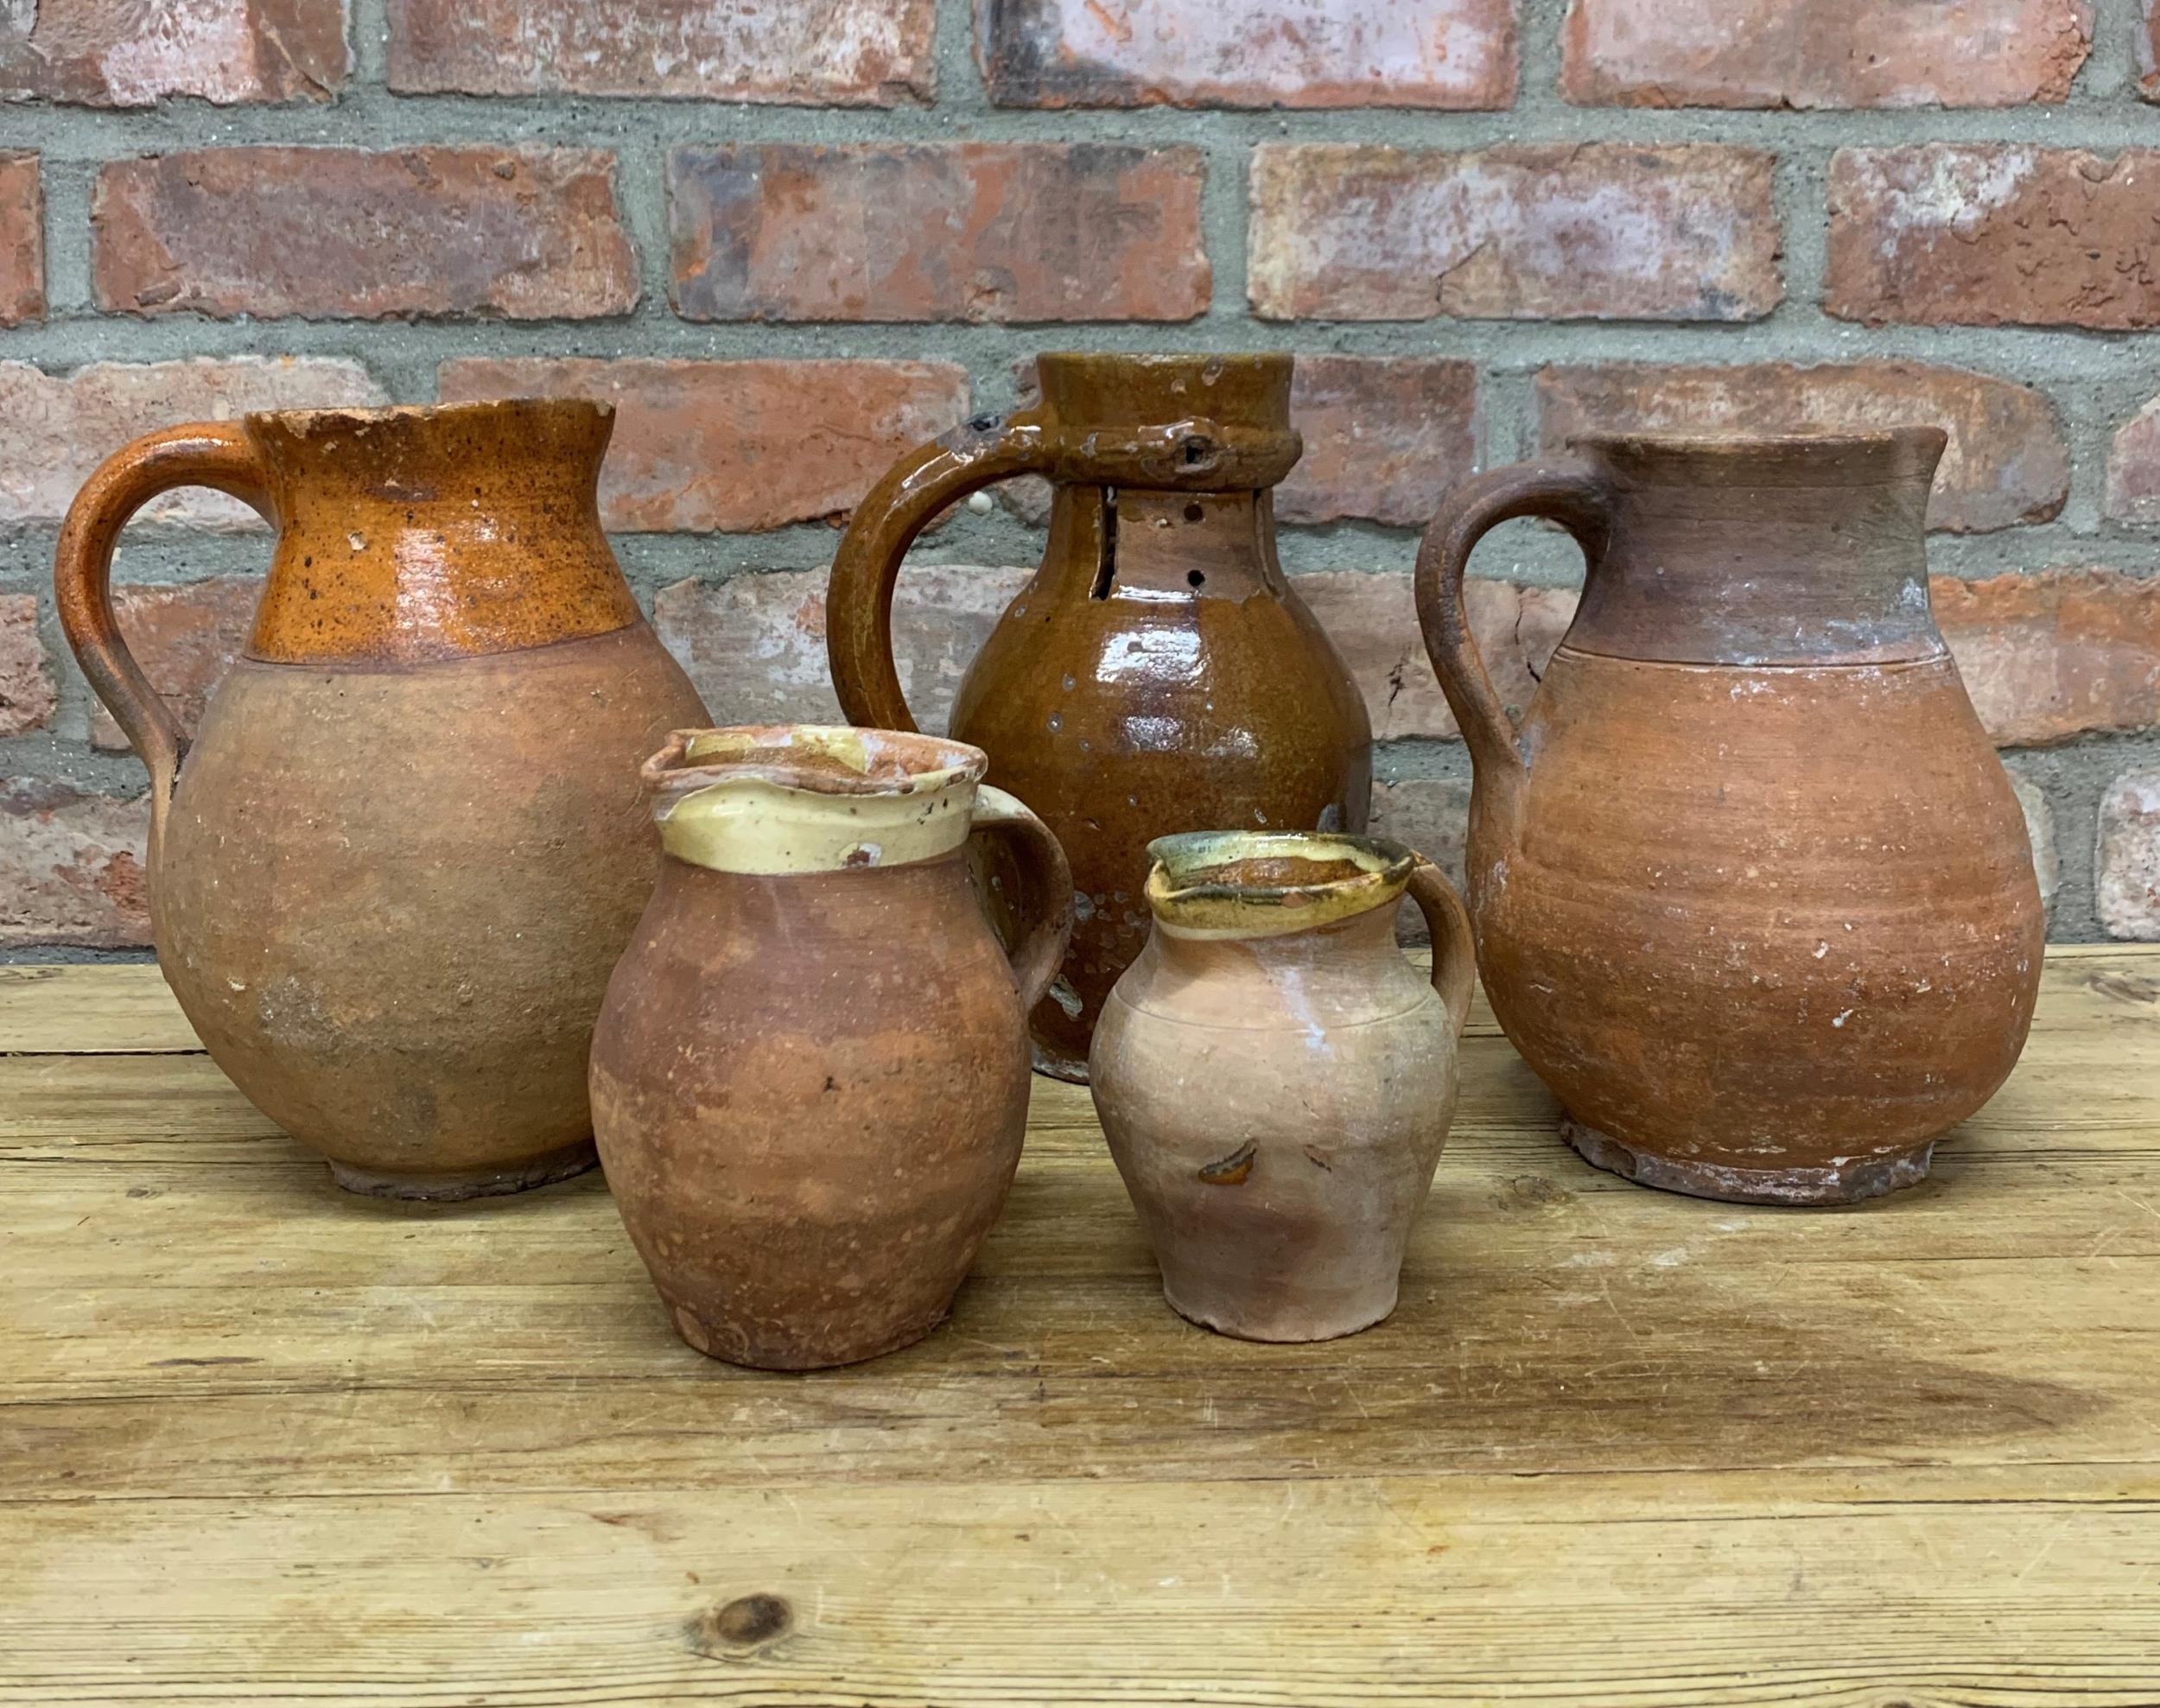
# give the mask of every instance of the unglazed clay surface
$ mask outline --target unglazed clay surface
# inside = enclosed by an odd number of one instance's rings
[[[328,1157],[340,1184],[381,1196],[452,1198],[520,1190],[589,1167],[594,1160],[583,1064],[607,977],[643,905],[658,861],[635,769],[670,727],[700,721],[698,696],[639,615],[600,530],[594,494],[610,415],[589,403],[527,403],[265,416],[155,436],[122,452],[86,487],[63,537],[59,581],[63,618],[91,679],[152,771],[151,908],[162,966],[213,1057],[266,1114]],[[197,480],[245,496],[279,524],[279,543],[250,643],[187,741],[118,641],[103,581],[118,527],[150,492]]]
[[[1157,1255],[1168,1304],[1192,1321],[1245,1339],[1306,1342],[1356,1332],[1393,1311],[1405,1247],[1445,1142],[1456,1094],[1456,1043],[1471,987],[1471,944],[1463,908],[1430,866],[1396,845],[1363,838],[1181,835],[1159,840],[1147,892],[1156,928],[1110,996],[1091,1047],[1092,1093],[1111,1151]],[[1394,916],[1414,872],[1435,932],[1436,974],[1429,983],[1395,946]]]
[[[1442,511],[1420,565],[1420,613],[1477,765],[1467,873],[1485,990],[1509,1038],[1566,1105],[1568,1140],[1591,1161],[1647,1184],[1722,1199],[1795,1203],[1850,1202],[1922,1179],[1934,1141],[1994,1093],[2023,1048],[2040,975],[2045,920],[2018,805],[1929,616],[1921,524],[1941,434],[1918,428],[1870,436],[1802,441],[1589,439],[1580,462],[1496,472],[1469,485]],[[1553,514],[1577,533],[1591,562],[1583,603],[1518,732],[1506,726],[1458,619],[1459,562],[1484,526],[1523,512]]]
[[[898,466],[860,510],[834,568],[829,634],[836,690],[854,721],[912,727],[889,655],[889,591],[905,545],[937,510],[964,492],[1020,472],[1049,474],[1055,490],[1045,559],[970,667],[954,707],[952,733],[990,753],[990,778],[1041,813],[1064,846],[1074,872],[1076,923],[1063,975],[1031,1019],[1038,1065],[1066,1078],[1085,1077],[1089,1043],[1106,995],[1147,938],[1147,843],[1166,832],[1213,829],[1362,830],[1370,801],[1369,721],[1341,658],[1284,576],[1274,553],[1272,488],[1296,461],[1299,442],[1288,424],[1289,358],[1042,356],[1040,407],[1001,421],[973,423]]]

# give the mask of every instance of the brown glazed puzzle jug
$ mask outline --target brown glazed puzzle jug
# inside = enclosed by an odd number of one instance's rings
[[[698,695],[643,619],[600,529],[594,492],[613,411],[586,403],[533,401],[423,409],[270,414],[153,434],[124,448],[93,474],[69,512],[55,560],[58,611],[85,674],[146,763],[150,776],[149,895],[155,938],[163,974],[214,1060],[266,1115],[327,1157],[340,1185],[382,1196],[451,1199],[522,1190],[593,1165],[585,1058],[607,977],[644,905],[658,865],[636,768],[670,728],[703,719]],[[219,685],[191,738],[143,674],[117,628],[108,582],[116,537],[131,514],[161,491],[207,486],[248,501],[278,530],[275,554],[245,651]]]
[[[1591,1162],[1644,1184],[1717,1199],[1807,1205],[1859,1200],[1922,1179],[1936,1139],[1993,1095],[2023,1049],[2041,975],[2045,924],[2021,811],[1931,617],[1922,528],[1943,432],[1919,426],[1848,437],[1588,436],[1572,442],[1576,460],[1498,469],[1458,487],[1433,524],[1417,565],[1418,603],[1425,639],[1474,762],[1466,885],[1486,992],[1509,1038],[1565,1105],[1566,1138]],[[1496,523],[1525,515],[1552,518],[1575,536],[1588,563],[1581,604],[1517,731],[1498,702],[1464,621],[1461,577],[1475,542]]]
[[[1055,975],[1065,946],[1072,889],[1061,850],[1041,821],[1011,797],[979,784],[987,763],[979,749],[917,733],[802,726],[677,732],[644,770],[665,855],[657,887],[610,985],[594,1042],[590,1081],[599,1142],[614,1200],[679,1334],[700,1352],[759,1368],[804,1369],[860,1361],[918,1341],[942,1319],[1006,1198],[1020,1158],[1030,1090],[1026,1013]],[[972,841],[1003,844],[1016,873],[1012,959],[994,937],[965,850]]]
[[[1108,993],[1147,937],[1147,843],[1165,833],[1206,829],[1361,831],[1369,810],[1371,736],[1365,708],[1338,653],[1286,580],[1275,553],[1272,492],[1302,451],[1289,419],[1290,357],[1049,354],[1038,358],[1040,403],[1008,417],[976,420],[901,460],[858,509],[832,568],[828,613],[830,671],[845,714],[855,724],[912,730],[892,654],[889,616],[894,582],[908,545],[942,510],[965,493],[1020,473],[1047,476],[1054,491],[1045,557],[966,673],[951,717],[951,735],[989,753],[991,779],[1042,814],[1066,849],[1076,885],[1074,932],[1062,974],[1031,1019],[1037,1067],[1067,1079],[1084,1080],[1090,1041]]]

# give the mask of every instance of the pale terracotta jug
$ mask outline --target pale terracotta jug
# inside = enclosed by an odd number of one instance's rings
[[[54,571],[60,618],[86,676],[147,764],[150,777],[149,900],[160,967],[213,1058],[272,1121],[326,1155],[340,1185],[374,1195],[442,1199],[520,1191],[594,1165],[584,1060],[607,979],[644,904],[658,865],[635,767],[670,728],[703,717],[698,695],[642,617],[601,530],[594,493],[613,412],[582,401],[528,401],[414,409],[259,415],[151,435],[117,453],[86,484],[62,530]],[[189,735],[143,675],[118,631],[107,584],[116,538],[129,517],[161,491],[207,486],[245,499],[279,530],[250,641]]]
[[[1090,1087],[1110,1149],[1155,1251],[1168,1304],[1188,1319],[1242,1338],[1309,1342],[1356,1332],[1394,1311],[1406,1246],[1445,1143],[1457,1090],[1456,1043],[1466,1018],[1475,968],[1469,920],[1452,886],[1424,857],[1385,840],[1318,835],[1203,833],[1155,841],[1145,893],[1154,923],[1145,949],[1113,991],[1092,1044]],[[1426,915],[1434,946],[1430,982],[1396,948],[1395,917],[1406,892]]]
[[[1057,971],[1070,924],[1070,876],[1054,836],[1017,800],[980,784],[987,762],[980,749],[918,734],[841,727],[780,727],[677,733],[644,770],[665,854],[658,886],[610,986],[592,1052],[591,1088],[601,1156],[620,1211],[679,1335],[705,1354],[757,1368],[797,1369],[858,1362],[918,1341],[942,1319],[1005,1199],[1020,1153],[1030,1086],[1026,1014]],[[970,841],[1001,846],[1019,886],[1005,898],[1015,926],[1011,961],[993,934],[969,860]]]
[[[1485,990],[1509,1038],[1564,1103],[1566,1136],[1590,1161],[1645,1184],[1718,1199],[1816,1205],[1863,1198],[1922,1179],[1936,1139],[1992,1096],[2018,1059],[2041,978],[2045,922],[2020,807],[1931,617],[1922,527],[1944,433],[1920,426],[1864,435],[1785,438],[1594,435],[1575,441],[1573,460],[1498,470],[1467,481],[1444,503],[1418,561],[1417,596],[1426,640],[1475,765],[1466,874]],[[1475,542],[1497,522],[1530,514],[1561,522],[1583,546],[1588,573],[1579,611],[1517,729],[1495,695],[1464,617],[1461,577]]]

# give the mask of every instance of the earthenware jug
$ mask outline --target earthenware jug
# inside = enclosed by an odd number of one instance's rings
[[[156,433],[122,449],[90,479],[68,515],[55,560],[59,615],[86,675],[149,769],[149,890],[155,938],[165,976],[214,1060],[270,1119],[327,1157],[338,1183],[357,1192],[454,1199],[533,1187],[594,1165],[584,1060],[607,976],[643,906],[658,865],[635,768],[669,729],[703,715],[698,695],[641,616],[600,530],[594,491],[613,411],[584,402],[530,401],[422,409],[268,414]],[[159,492],[206,486],[242,498],[279,530],[250,639],[189,737],[133,658],[117,625],[107,581],[117,535],[131,514]]]
[[[1289,423],[1289,357],[1046,355],[1038,359],[1040,403],[1008,417],[977,420],[901,460],[857,511],[832,569],[827,626],[832,676],[845,714],[854,723],[913,729],[891,653],[890,601],[904,552],[924,525],[958,496],[1017,473],[1047,475],[1054,490],[1045,558],[965,675],[951,718],[951,734],[990,753],[991,778],[1039,811],[1067,849],[1077,890],[1071,947],[1059,980],[1032,1019],[1038,1067],[1068,1079],[1084,1079],[1090,1038],[1109,990],[1146,940],[1146,844],[1163,833],[1211,828],[1363,830],[1369,801],[1369,721],[1344,663],[1283,575],[1274,550],[1272,489],[1297,461],[1302,444]]]
[[[1406,1245],[1445,1142],[1457,1091],[1456,1043],[1466,1017],[1475,968],[1470,921],[1456,892],[1430,861],[1391,841],[1309,834],[1199,833],[1156,840],[1144,891],[1153,929],[1141,954],[1115,986],[1091,1044],[1091,1090],[1107,1140],[1159,1262],[1166,1300],[1185,1318],[1230,1335],[1263,1341],[1312,1341],[1356,1332],[1394,1311]],[[1406,892],[1425,914],[1434,946],[1430,982],[1396,948],[1394,920]]]
[[[798,1369],[853,1362],[912,1343],[941,1321],[1006,1197],[1020,1156],[1030,1088],[1026,1014],[1057,972],[1070,928],[1070,876],[1054,835],[1016,799],[980,784],[988,762],[977,748],[918,734],[842,727],[778,727],[677,733],[644,768],[665,855],[657,888],[611,984],[594,1040],[590,1082],[601,1158],[626,1224],[682,1337],[707,1355],[763,1368]],[[1005,848],[1014,948],[1010,961],[991,930],[968,856],[970,840]]]
[[[1989,1099],[2022,1051],[2041,974],[2044,921],[2022,813],[1931,617],[1922,524],[1944,433],[1918,426],[1849,436],[1782,438],[1594,435],[1574,441],[1572,460],[1500,469],[1467,481],[1445,500],[1419,557],[1416,592],[1426,641],[1475,765],[1467,876],[1484,987],[1508,1036],[1565,1104],[1566,1138],[1591,1162],[1645,1184],[1718,1199],[1807,1205],[1856,1201],[1922,1179],[1938,1137]],[[1461,577],[1475,542],[1501,520],[1547,517],[1572,532],[1588,563],[1579,612],[1516,730],[1496,699],[1464,619]]]

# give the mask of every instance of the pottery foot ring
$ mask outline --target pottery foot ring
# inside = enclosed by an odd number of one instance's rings
[[[451,1202],[515,1194],[569,1179],[596,1168],[599,1159],[594,1142],[589,1139],[524,1163],[511,1171],[483,1170],[443,1174],[384,1174],[350,1166],[333,1159],[328,1165],[337,1185],[347,1191],[367,1197],[422,1202]]]
[[[1633,1148],[1596,1129],[1564,1116],[1560,1131],[1572,1148],[1591,1165],[1642,1185],[1716,1201],[1791,1206],[1818,1206],[1857,1203],[1922,1182],[1928,1172],[1934,1140],[1903,1153],[1858,1159],[1840,1165],[1754,1170],[1681,1160]]]

